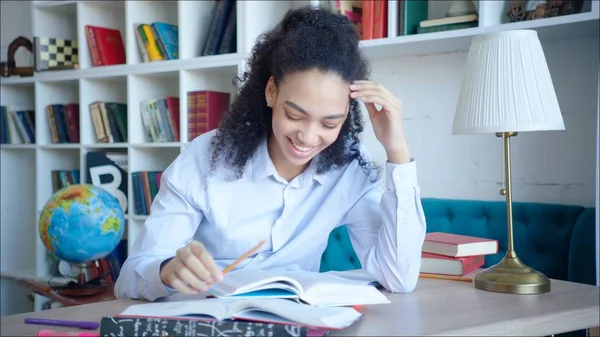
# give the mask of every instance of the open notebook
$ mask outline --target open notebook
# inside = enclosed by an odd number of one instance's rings
[[[389,303],[389,299],[374,286],[375,282],[364,273],[352,271],[346,272],[328,272],[324,273],[301,271],[278,272],[258,269],[242,269],[227,274],[223,281],[213,284],[208,291],[216,297],[224,297],[283,298],[294,299],[300,302],[315,306],[343,306],[369,304]]]
[[[315,307],[285,299],[269,298],[209,298],[205,299],[145,303],[132,305],[116,316],[123,317],[158,317],[163,318],[170,317],[219,320],[244,320],[283,324],[298,324],[310,327],[334,330],[344,329],[352,324],[363,315],[351,307]]]

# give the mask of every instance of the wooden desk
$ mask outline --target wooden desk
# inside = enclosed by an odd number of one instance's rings
[[[333,332],[328,335],[445,335],[520,336],[531,335],[542,336],[592,327],[600,325],[600,288],[593,286],[552,280],[552,292],[540,295],[511,295],[488,292],[474,289],[472,284],[463,282],[426,279],[421,279],[416,290],[409,294],[387,294],[393,303],[363,307],[365,316],[346,330]],[[34,336],[40,329],[73,330],[64,328],[23,324],[24,317],[31,317],[99,321],[102,316],[108,316],[121,312],[129,305],[141,302],[132,300],[121,300],[1,317],[0,322],[1,336]],[[168,300],[180,299],[182,295],[175,295]]]

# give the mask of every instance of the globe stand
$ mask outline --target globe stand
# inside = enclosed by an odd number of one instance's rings
[[[63,296],[73,297],[90,296],[101,294],[107,291],[108,287],[101,283],[102,274],[96,278],[89,279],[90,271],[91,267],[88,263],[76,264],[79,269],[79,274],[76,282],[69,282],[68,285],[55,287],[52,289]],[[95,268],[99,270],[99,262],[94,260]]]

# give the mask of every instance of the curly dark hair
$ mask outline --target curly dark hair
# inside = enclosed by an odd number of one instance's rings
[[[355,80],[366,79],[370,71],[368,63],[359,50],[359,40],[354,24],[344,16],[319,7],[307,6],[288,11],[283,19],[275,28],[259,37],[255,45],[243,76],[234,78],[242,84],[238,96],[220,122],[212,141],[211,169],[214,169],[219,160],[228,167],[233,167],[236,178],[240,178],[248,161],[255,152],[261,141],[270,136],[272,127],[272,109],[266,105],[264,90],[270,77],[273,76],[275,85],[279,85],[285,75],[294,72],[318,69],[324,72],[333,71],[349,83]],[[360,141],[358,137],[363,130],[363,122],[360,107],[355,99],[350,98],[349,116],[342,125],[338,138],[312,160],[317,160],[316,173],[320,174],[343,166],[356,159],[367,175],[374,181],[380,178],[381,169],[373,162],[364,157],[360,151]]]

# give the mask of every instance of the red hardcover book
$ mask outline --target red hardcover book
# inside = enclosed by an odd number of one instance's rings
[[[373,10],[374,4],[372,0],[362,0],[362,40],[368,40],[373,39]]]
[[[67,130],[71,143],[79,143],[79,104],[75,103],[70,103],[65,106],[65,118],[67,122],[68,130]]]
[[[126,62],[125,49],[122,37],[119,30],[103,27],[87,25],[86,24],[85,29],[93,65],[95,66],[112,65],[125,64]]]
[[[455,258],[447,256],[434,254],[423,252],[422,254],[421,267],[420,272],[424,273],[463,276],[473,271],[478,268],[483,266],[484,262],[484,256],[482,255],[462,257],[455,257]]]
[[[230,94],[226,92],[220,92],[206,90],[202,91],[192,91],[188,92],[188,141],[191,141],[201,134],[205,133],[217,128],[222,117],[229,110],[230,100]]]
[[[451,233],[437,232],[426,233],[425,241],[422,247],[423,252],[454,257],[460,257],[482,255],[488,255],[497,253],[498,249],[498,244],[497,240],[482,238]]]
[[[387,37],[387,23],[388,11],[387,9],[388,5],[388,1],[370,1],[371,5],[371,9],[372,21],[372,38],[375,39],[383,38]]]
[[[167,108],[169,115],[169,122],[173,131],[174,139],[176,142],[180,141],[180,118],[179,116],[180,112],[180,108],[179,103],[180,105],[179,97],[171,96],[167,96],[169,97],[165,97]]]

